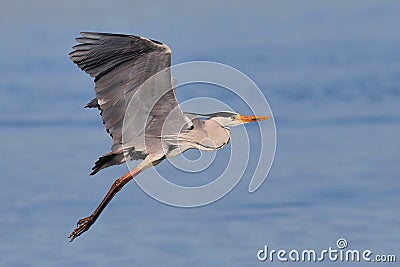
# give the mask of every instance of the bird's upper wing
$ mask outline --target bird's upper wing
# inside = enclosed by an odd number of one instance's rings
[[[70,56],[71,60],[83,70],[95,78],[95,89],[96,97],[86,107],[96,107],[100,109],[102,118],[106,128],[113,140],[112,151],[121,150],[123,144],[127,144],[135,150],[145,152],[143,137],[145,129],[156,136],[161,134],[162,123],[170,113],[174,113],[174,120],[178,120],[182,123],[188,120],[179,108],[176,98],[174,89],[171,84],[170,66],[171,62],[171,51],[169,47],[159,42],[138,36],[102,33],[83,32],[81,37],[75,38],[80,44],[74,46]],[[124,118],[127,112],[132,123],[123,127]],[[156,79],[148,79],[163,70]],[[123,137],[123,130],[129,130],[129,134]]]

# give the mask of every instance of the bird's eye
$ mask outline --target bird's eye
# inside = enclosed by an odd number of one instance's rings
[[[235,116],[231,116],[231,120],[234,121],[235,120]]]

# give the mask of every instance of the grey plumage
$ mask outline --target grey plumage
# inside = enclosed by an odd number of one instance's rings
[[[152,136],[160,136],[162,123],[169,114],[173,113],[174,123],[178,122],[182,126],[190,121],[182,112],[179,107],[175,95],[175,90],[172,86],[169,67],[171,63],[171,51],[169,47],[157,41],[137,36],[116,34],[83,32],[81,37],[75,38],[80,44],[74,46],[70,56],[71,60],[83,70],[95,78],[95,88],[96,98],[89,102],[86,107],[99,109],[105,126],[113,141],[111,152],[99,158],[94,167],[91,176],[106,167],[122,163],[128,160],[144,159],[149,153],[145,145],[145,135]],[[134,109],[129,110],[131,117],[137,119],[130,125],[124,125],[127,132],[123,133],[123,125],[124,117],[127,112],[128,105],[135,94]],[[148,79],[158,73],[157,80]],[[147,114],[149,117],[140,117],[141,114]],[[147,87],[138,92],[141,86]],[[168,129],[168,125],[164,125],[164,129]],[[159,142],[160,138],[153,140]],[[156,82],[159,87],[155,88]]]
[[[73,50],[70,54],[71,60],[87,73],[95,78],[95,89],[96,97],[84,107],[99,109],[105,127],[112,139],[111,151],[98,159],[92,169],[91,176],[104,168],[122,163],[128,160],[144,159],[151,154],[152,162],[163,157],[172,157],[182,153],[189,148],[193,148],[209,150],[222,148],[229,140],[229,130],[225,127],[241,124],[237,113],[229,112],[220,112],[207,114],[183,113],[178,104],[175,93],[175,82],[171,76],[170,70],[171,60],[171,50],[168,46],[157,41],[138,36],[104,33],[82,32],[82,37],[75,38],[80,44],[73,46]],[[223,125],[225,119],[229,125]]]
[[[70,235],[71,241],[89,229],[115,195],[126,184],[144,170],[159,163],[166,158],[176,156],[191,148],[206,150],[218,150],[229,142],[230,134],[228,127],[254,121],[268,119],[268,117],[252,116],[244,116],[231,112],[220,112],[207,114],[183,113],[178,104],[175,94],[176,81],[171,76],[170,70],[171,60],[171,51],[169,47],[157,41],[137,36],[117,34],[84,32],[81,37],[75,38],[80,44],[74,46],[70,56],[72,61],[95,79],[95,98],[84,107],[91,108],[98,108],[107,131],[112,138],[112,144],[111,151],[98,159],[92,169],[91,176],[104,168],[123,163],[127,160],[143,160],[133,169],[125,175],[115,181],[108,192],[94,212],[90,216],[78,221],[77,226]]]

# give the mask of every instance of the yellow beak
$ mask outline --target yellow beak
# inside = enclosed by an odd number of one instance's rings
[[[244,123],[260,121],[265,120],[267,120],[271,118],[271,116],[251,116],[239,115],[239,120]]]

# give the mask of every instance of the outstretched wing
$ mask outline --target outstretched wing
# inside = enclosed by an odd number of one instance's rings
[[[171,62],[171,51],[168,46],[157,41],[141,37],[129,35],[102,33],[82,32],[82,37],[75,38],[80,44],[74,46],[70,56],[71,60],[87,73],[95,79],[95,88],[96,98],[89,102],[86,107],[98,107],[101,111],[101,115],[107,131],[113,139],[112,152],[116,153],[123,150],[123,143],[129,145],[139,158],[148,153],[143,145],[143,129],[153,126],[153,132],[162,132],[156,128],[163,125],[154,125],[154,121],[163,121],[172,110],[178,109],[180,113],[180,120],[187,121],[186,117],[179,108],[171,82],[171,77],[169,69]],[[122,140],[124,117],[127,111],[128,105],[133,97],[136,105],[129,110],[131,118],[135,118],[129,137]],[[148,82],[143,90],[139,90],[146,81],[161,70],[165,70],[161,76],[161,82]],[[151,102],[159,98],[163,101]],[[111,165],[122,163],[118,162]]]

